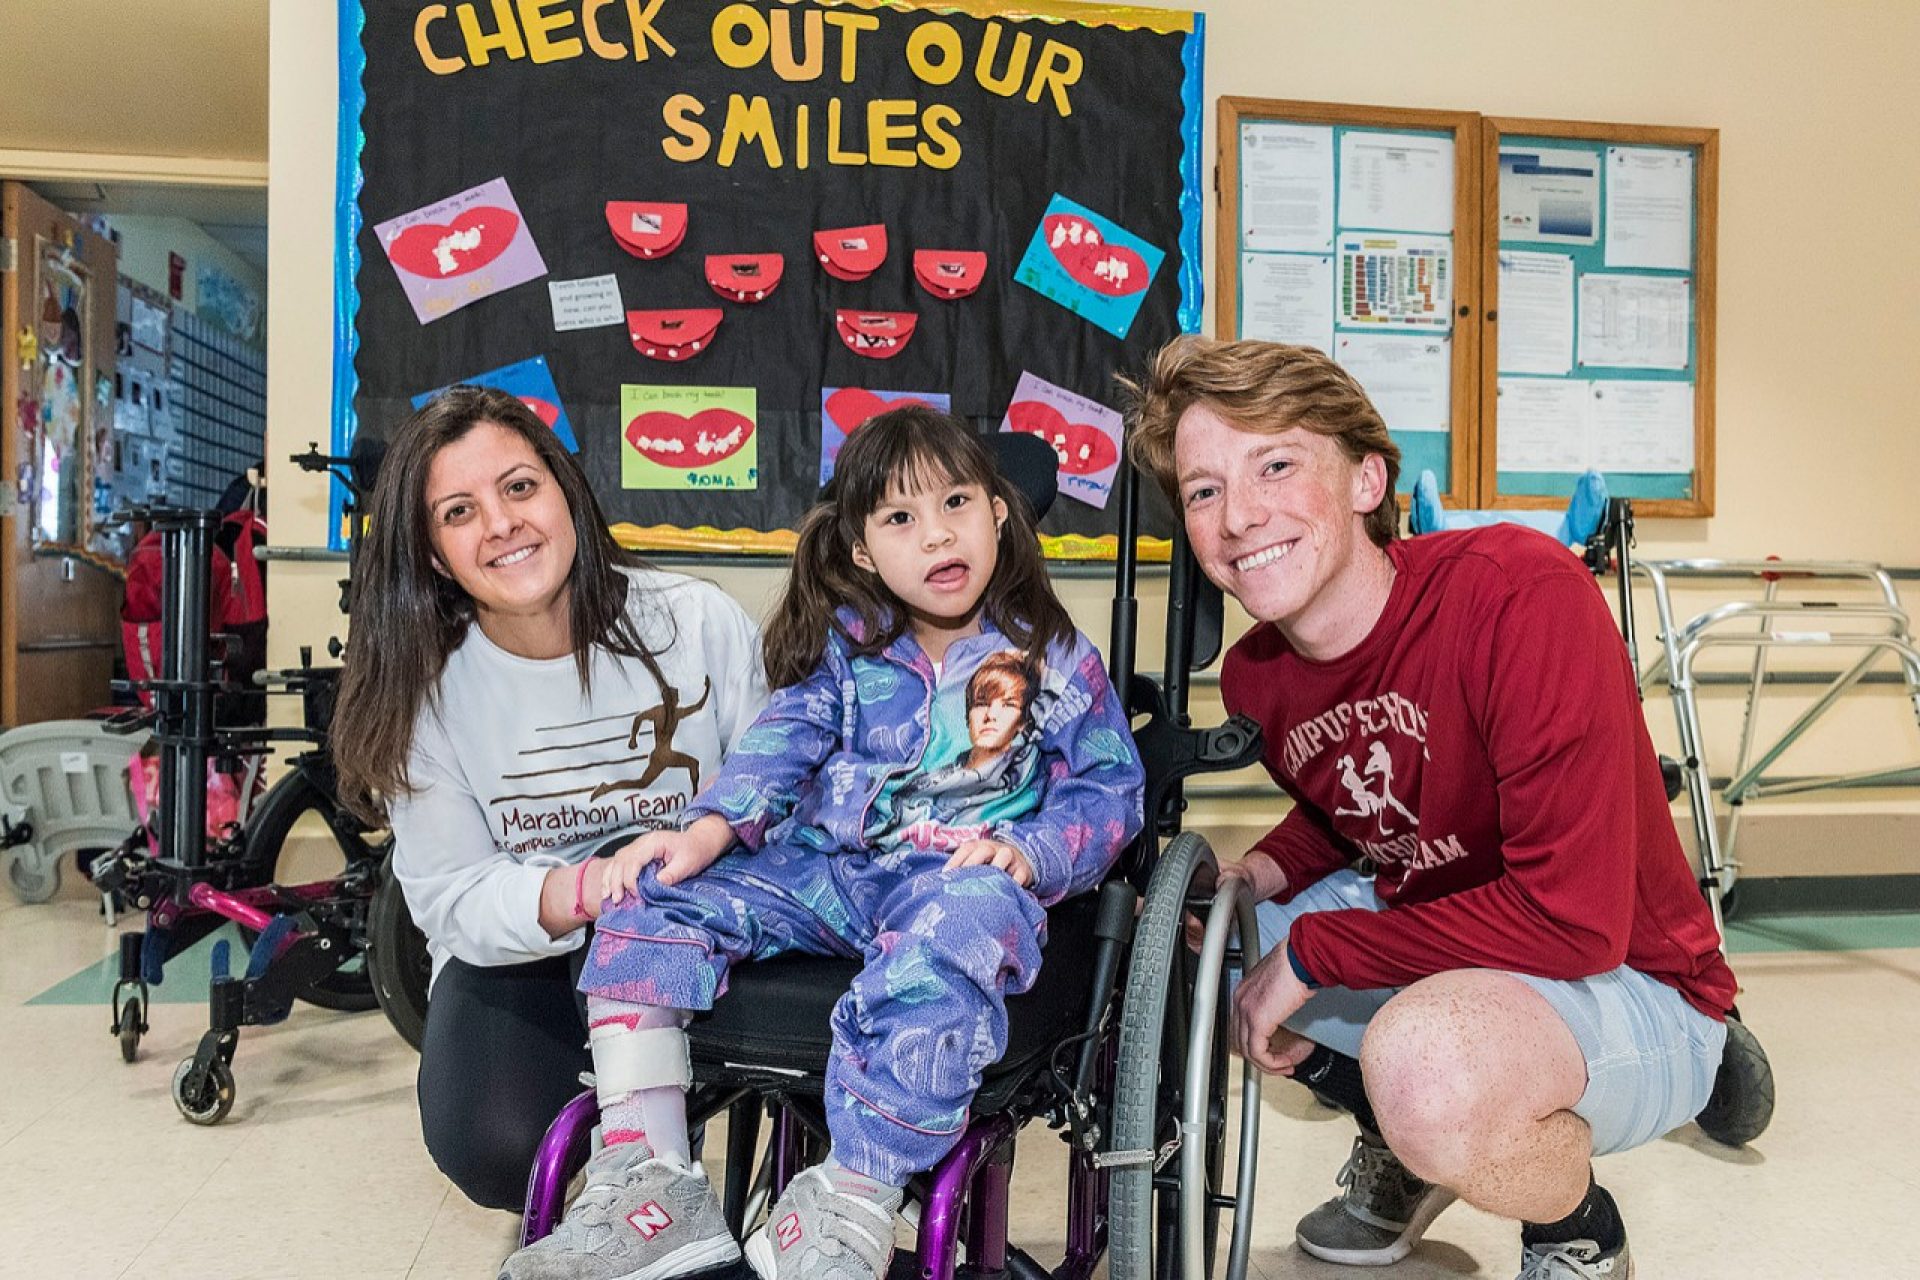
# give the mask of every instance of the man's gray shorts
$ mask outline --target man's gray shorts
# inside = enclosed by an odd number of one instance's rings
[[[1567,981],[1514,974],[1543,995],[1571,1030],[1586,1060],[1588,1086],[1573,1110],[1592,1126],[1595,1155],[1622,1151],[1648,1142],[1691,1120],[1707,1102],[1725,1045],[1726,1025],[1694,1009],[1672,987],[1624,966],[1586,979]],[[1331,986],[1316,993],[1286,1025],[1297,1034],[1355,1058],[1368,1021],[1399,989],[1356,990]],[[1383,910],[1371,880],[1345,869],[1311,885],[1287,904],[1261,903],[1257,909],[1264,953],[1281,944],[1297,917],[1317,911],[1349,909]]]

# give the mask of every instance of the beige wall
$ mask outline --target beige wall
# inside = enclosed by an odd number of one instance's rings
[[[1207,100],[1226,94],[1475,110],[1487,114],[1708,126],[1721,129],[1718,512],[1711,520],[1642,522],[1641,553],[1656,556],[1826,555],[1920,566],[1920,519],[1912,488],[1920,472],[1920,307],[1920,238],[1910,234],[1920,188],[1920,81],[1910,70],[1920,39],[1920,8],[1906,0],[1807,4],[1802,0],[1632,0],[1519,8],[1492,0],[1360,0],[1298,7],[1261,0],[1219,0],[1198,6],[1208,14]],[[274,0],[271,12],[270,228],[272,269],[269,421],[275,542],[316,545],[323,541],[325,490],[280,459],[328,432],[335,40],[330,4]],[[1920,734],[1895,697],[1868,695],[1796,771],[1920,757]],[[276,657],[336,629],[332,566],[286,566],[273,578]],[[770,569],[714,574],[753,609],[765,602],[777,578]],[[1098,638],[1107,633],[1097,585],[1074,582],[1067,592],[1084,626]],[[1714,742],[1730,753],[1738,719],[1721,707]],[[1671,715],[1657,704],[1649,717],[1658,740],[1671,740]],[[1911,791],[1879,803],[1920,809]],[[1839,812],[1867,802],[1815,801]]]

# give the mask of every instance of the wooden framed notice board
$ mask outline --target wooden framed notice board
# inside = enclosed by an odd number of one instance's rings
[[[1402,492],[1430,469],[1450,506],[1508,508],[1557,506],[1587,469],[1601,470],[1613,495],[1632,498],[1643,515],[1688,517],[1712,514],[1717,130],[1488,117],[1470,113],[1222,97],[1220,104],[1216,333],[1291,342],[1326,349],[1368,389],[1403,452]]]

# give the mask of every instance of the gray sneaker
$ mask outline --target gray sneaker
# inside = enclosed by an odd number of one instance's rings
[[[1603,1253],[1593,1240],[1578,1240],[1557,1245],[1541,1244],[1524,1247],[1520,1280],[1629,1280],[1632,1274],[1630,1251],[1624,1241],[1616,1251]]]
[[[1409,1173],[1380,1138],[1364,1132],[1355,1139],[1351,1155],[1337,1178],[1344,1192],[1305,1215],[1296,1228],[1296,1240],[1303,1251],[1325,1261],[1344,1265],[1383,1266],[1398,1262],[1410,1252],[1435,1218],[1456,1198],[1452,1190],[1425,1182]]]
[[[704,1171],[653,1155],[638,1143],[606,1148],[587,1163],[585,1186],[552,1234],[512,1254],[501,1267],[498,1280],[666,1280],[735,1262],[740,1253]]]
[[[744,1252],[749,1265],[762,1280],[884,1280],[894,1248],[894,1213],[872,1201],[835,1192],[820,1167],[808,1168],[792,1180],[771,1213],[766,1226],[747,1239]]]

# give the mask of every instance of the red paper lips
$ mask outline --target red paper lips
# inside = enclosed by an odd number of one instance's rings
[[[987,256],[984,252],[973,251],[917,250],[913,256],[914,277],[926,291],[936,297],[949,300],[969,296],[979,288],[986,270]]]
[[[649,460],[661,466],[677,469],[695,469],[717,463],[737,453],[753,435],[756,426],[750,418],[727,408],[713,407],[688,416],[660,409],[640,414],[627,424],[624,435],[628,443]]]
[[[1141,255],[1127,246],[1105,243],[1097,225],[1075,214],[1053,214],[1044,219],[1043,227],[1048,247],[1065,270],[1077,283],[1106,296],[1119,297],[1143,291],[1150,282],[1150,274]]]
[[[1059,460],[1059,470],[1070,475],[1097,475],[1116,465],[1118,458],[1117,446],[1109,435],[1092,424],[1070,421],[1053,405],[1039,401],[1018,401],[1009,406],[1007,417],[1012,429],[1038,436],[1054,450]]]
[[[783,276],[784,256],[778,253],[729,255],[713,254],[706,257],[704,267],[706,281],[714,291],[728,300],[746,303],[763,301],[774,289]]]
[[[815,253],[823,268],[831,277],[846,281],[857,281],[867,278],[885,261],[888,247],[886,227],[880,223],[861,226],[815,231],[813,238]]]
[[[418,223],[404,229],[386,247],[394,266],[430,280],[456,277],[486,266],[509,247],[520,225],[520,219],[511,211],[495,207],[483,206],[466,210],[448,223]]]
[[[605,214],[611,231],[618,243],[632,255],[648,259],[662,257],[677,248],[686,235],[689,208],[683,203],[665,203],[610,201],[605,206]]]
[[[887,398],[863,388],[846,387],[837,389],[824,400],[823,407],[828,418],[843,435],[849,435],[871,418],[890,409],[910,405],[927,406],[928,402],[919,396],[906,395]]]
[[[635,349],[649,358],[670,362],[680,362],[690,359],[710,346],[722,318],[722,312],[717,307],[685,310],[628,311],[627,318],[630,338]]]
[[[841,310],[836,312],[836,330],[844,345],[856,354],[873,359],[887,359],[899,354],[912,336],[918,320],[912,312],[872,312]]]

